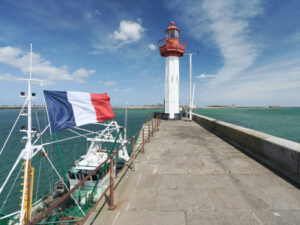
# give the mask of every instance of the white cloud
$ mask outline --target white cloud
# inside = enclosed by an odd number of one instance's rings
[[[232,77],[238,76],[247,69],[252,66],[258,54],[258,48],[251,35],[249,25],[250,19],[256,16],[262,12],[261,4],[262,0],[243,1],[235,0],[217,0],[213,1],[209,0],[199,1],[196,3],[193,1],[184,1],[179,0],[174,4],[167,5],[174,10],[179,11],[182,20],[190,30],[195,39],[203,42],[210,43],[213,41],[218,47],[224,59],[223,67],[217,72],[218,78],[211,82],[215,84],[232,79]]]
[[[115,51],[119,49],[121,47],[128,44],[137,42],[141,40],[146,29],[142,26],[140,18],[135,21],[126,20],[122,20],[120,23],[119,28],[112,30],[102,24],[99,28],[94,31],[95,37],[93,46],[98,50],[92,52],[92,54],[100,54],[105,52],[101,50],[106,50]]]
[[[88,70],[84,68],[80,68],[78,69],[73,73],[72,74],[73,79],[78,82],[80,83],[87,82],[83,79],[86,78],[95,73],[97,71],[93,70]]]
[[[4,73],[6,74],[0,74],[0,80],[13,81],[19,81],[16,79],[18,78],[8,73]]]
[[[258,54],[256,45],[247,37],[249,30],[248,28],[249,24],[249,19],[255,16],[261,12],[261,9],[258,4],[259,1],[205,1],[203,7],[210,19],[209,29],[213,32],[213,36],[224,58],[224,67],[218,72],[219,82],[230,79],[234,76],[238,76],[242,72],[253,64]]]
[[[130,92],[134,89],[132,88],[129,88],[121,90],[123,92]]]
[[[284,42],[287,43],[297,44],[298,43],[299,45],[300,41],[300,31],[296,31],[298,32],[295,32],[290,35],[286,37],[285,36]]]
[[[262,101],[266,104],[276,104],[280,105],[285,103],[291,105],[299,105],[300,103],[299,95],[300,77],[300,58],[295,60],[293,60],[270,64],[247,72],[241,77],[237,77],[235,81],[231,83],[225,83],[212,90],[208,88],[202,89],[200,98],[205,100],[207,102],[214,103],[219,102],[217,103],[227,102],[228,104],[233,101],[240,102],[245,105],[248,101],[248,105],[255,105]]]
[[[107,81],[103,83],[104,85],[110,87],[116,85],[116,81]]]
[[[114,91],[117,92],[130,92],[134,89],[133,88],[129,88],[123,89],[115,88]]]
[[[84,82],[84,78],[88,77],[96,71],[92,70],[88,70],[84,68],[77,69],[74,73],[70,73],[67,64],[60,67],[56,67],[52,65],[50,61],[43,59],[39,54],[33,53],[32,56],[32,73],[34,76],[43,77],[49,80],[66,80],[78,82]],[[25,74],[29,74],[30,55],[29,52],[25,52],[18,48],[11,47],[10,46],[0,48],[0,63],[3,63],[19,69]]]
[[[154,50],[156,50],[156,45],[152,44],[149,44],[148,48],[149,46],[149,49]]]
[[[92,13],[90,12],[86,12],[84,16],[85,16],[85,19],[90,20],[92,19]]]
[[[201,79],[209,78],[214,77],[216,77],[216,75],[208,74],[201,74],[197,76],[196,77],[196,78]]]
[[[24,80],[21,80],[20,77],[17,77],[12,75],[8,73],[4,73],[6,74],[0,74],[0,80],[15,82],[24,82]],[[52,85],[54,84],[54,82],[49,80],[42,80],[42,84],[43,86]],[[34,80],[33,82],[35,82]]]
[[[112,36],[113,36],[114,39],[117,40],[123,41],[127,43],[135,42],[139,41],[142,37],[142,35],[145,30],[140,23],[132,21],[121,20],[119,29],[114,31]]]
[[[97,9],[95,9],[94,12],[96,15],[101,15],[100,11]]]

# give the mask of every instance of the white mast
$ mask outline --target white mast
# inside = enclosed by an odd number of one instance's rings
[[[33,151],[32,146],[32,93],[31,89],[32,71],[32,43],[30,43],[30,70],[29,68],[30,77],[28,80],[27,109],[27,138],[26,145],[24,150],[23,159],[25,160],[24,179],[22,195],[21,213],[20,220],[20,224],[24,224],[27,223],[31,216],[32,192],[33,183],[30,181],[33,180],[33,168],[31,168],[31,160]]]
[[[192,120],[192,108],[191,110],[192,106],[192,54],[189,54],[189,63],[190,71],[190,75],[189,79],[190,77],[189,83],[190,81],[190,99],[189,97],[190,103],[190,108],[189,115],[189,119]]]
[[[124,125],[125,129],[124,134],[124,139],[127,140],[127,114],[128,102],[125,102],[125,112]]]
[[[32,136],[32,107],[31,109],[32,103],[32,95],[31,88],[32,70],[32,43],[30,43],[30,69],[29,74],[30,72],[30,78],[28,81],[28,122],[27,139],[28,137],[26,145],[28,145],[27,150],[29,150],[28,153],[29,158],[27,159],[31,159],[32,153],[32,147],[31,149],[32,142],[31,144]]]

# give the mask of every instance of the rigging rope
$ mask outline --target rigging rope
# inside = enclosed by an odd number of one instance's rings
[[[61,181],[64,185],[68,192],[70,191],[70,190],[66,184],[64,182],[62,178],[56,169],[51,161],[47,155],[45,155],[47,159],[51,165],[53,169]],[[86,215],[76,200],[72,194],[71,195],[71,196],[74,201],[81,212],[85,217]],[[45,150],[43,149],[42,150],[45,154]]]
[[[49,121],[48,120],[47,117],[48,119],[46,108],[44,108],[44,126],[46,127],[50,125],[46,123]],[[52,177],[50,171],[49,173],[49,169],[46,164],[47,163],[43,163],[44,166],[46,171],[47,175],[48,178]],[[49,192],[53,191],[52,190],[52,186],[51,179],[47,179],[49,184]],[[51,138],[51,134],[49,129],[49,137],[47,134],[45,137],[46,141],[45,139],[46,143],[47,143],[49,139],[50,136]],[[50,155],[52,152],[52,147],[51,145],[51,150]]]
[[[51,143],[50,151],[50,157],[49,157],[52,161],[53,157],[52,153],[53,147],[53,146]],[[53,172],[50,170],[51,176],[51,185],[54,185]],[[52,134],[50,137],[51,142],[52,142]],[[50,165],[50,169],[51,169],[53,170],[51,166]]]
[[[27,103],[27,98],[21,110],[20,111],[20,112],[11,130],[10,131],[10,132],[3,145],[1,149],[0,154],[1,155],[11,135],[13,130],[14,130],[15,126],[16,126],[17,122],[18,121],[20,116],[23,111],[24,108]]]
[[[41,155],[40,157],[40,161],[39,170],[37,184],[36,190],[36,194],[35,201],[37,201],[39,187],[40,175],[41,171],[42,159],[43,159]]]
[[[42,156],[40,156],[40,159],[39,170],[37,184],[36,190],[36,194],[35,201],[37,200],[39,187],[40,176],[41,170],[42,160]],[[38,126],[39,132],[40,134],[41,130],[40,125],[37,113],[37,111],[35,111],[36,118]],[[41,144],[43,144],[43,141],[41,136]]]
[[[42,164],[44,165],[47,175],[48,178],[50,177],[49,169],[46,164],[47,163]],[[48,179],[47,178],[49,185],[49,192],[51,192],[52,188],[50,179]]]
[[[11,192],[16,182],[17,178],[18,178],[23,167],[23,165],[21,165],[20,169],[14,181],[12,186],[11,187],[8,194],[7,195],[5,200],[0,210],[1,212],[3,208],[6,203],[7,199],[8,199]]]

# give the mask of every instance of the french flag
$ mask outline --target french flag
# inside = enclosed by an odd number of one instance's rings
[[[87,124],[100,122],[113,119],[115,116],[112,110],[110,102],[110,98],[107,93],[103,94],[95,94],[82,92],[68,91],[54,91],[44,90],[44,95],[49,119],[51,131],[54,132],[58,131]]]

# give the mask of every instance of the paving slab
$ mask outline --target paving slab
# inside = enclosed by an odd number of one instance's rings
[[[180,225],[273,225],[281,224],[286,225],[300,225],[300,190],[284,179],[263,165],[192,121],[162,121],[158,132],[156,132],[150,143],[145,145],[145,153],[137,155],[135,170],[129,170],[115,191],[115,196],[117,207],[114,211],[108,210],[108,206],[103,201],[103,207],[99,206],[91,215],[86,224],[121,225],[149,225],[153,224]]]

